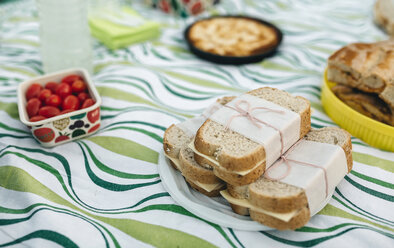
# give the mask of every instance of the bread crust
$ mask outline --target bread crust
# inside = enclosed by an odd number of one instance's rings
[[[254,182],[255,181],[264,173],[265,169],[265,163],[262,163],[246,175],[242,176],[241,175],[229,172],[215,165],[214,170],[214,174],[218,177],[229,184],[239,186],[246,185]]]
[[[249,210],[248,208],[244,207],[234,204],[230,203],[230,205],[233,211],[238,214],[241,215],[245,216],[250,215]]]
[[[213,121],[208,119],[200,128],[197,132],[194,143],[197,150],[203,154],[213,157],[222,167],[230,171],[235,171],[233,172],[241,171],[253,168],[257,163],[264,162],[266,157],[265,150],[263,146],[231,130],[226,130],[224,126],[217,123],[213,124]],[[269,87],[264,87],[247,92],[247,94],[253,95],[265,99],[269,95],[279,94],[282,96],[291,97],[293,101],[298,101],[299,105],[304,105],[298,112],[294,110],[296,106],[292,105],[288,106],[282,106],[294,112],[299,113],[301,117],[300,128],[300,133],[299,137],[302,138],[310,129],[310,105],[309,101],[302,97],[295,97],[286,92]],[[210,142],[205,136],[205,132],[211,129],[212,125],[215,125],[215,133],[219,132],[228,138],[241,139],[246,140],[254,147],[247,155],[239,157],[226,152],[226,150],[220,142],[214,143]],[[273,97],[271,101],[281,106],[280,102],[276,102]],[[263,96],[263,94],[268,94]]]
[[[251,183],[255,181],[264,173],[265,169],[265,163],[262,163],[253,170],[247,174],[243,176],[229,171],[219,167],[207,159],[195,153],[194,156],[196,162],[201,165],[204,163],[207,165],[212,167],[214,172],[216,176],[220,178],[224,181],[230,185],[239,186],[246,185]]]
[[[169,138],[172,131],[175,131],[183,133],[183,135],[186,135],[181,129],[176,126],[177,125],[172,124],[171,126],[166,129],[163,138],[163,149],[166,154],[170,157],[174,158],[178,158],[180,150],[183,144],[178,144],[170,142]]]
[[[249,187],[249,200],[252,205],[256,206],[268,211],[279,213],[286,213],[294,210],[299,209],[308,204],[307,197],[304,189],[299,188],[299,193],[295,195],[285,197],[281,197],[269,195],[261,194],[258,188],[255,188],[252,183]],[[298,187],[292,186],[290,187],[298,188]]]
[[[218,177],[216,177],[212,170],[207,169],[197,164],[194,160],[194,153],[192,152],[190,148],[184,147],[183,147],[180,152],[179,157],[181,169],[183,176],[189,180],[195,181],[206,184],[223,183]],[[187,152],[187,150],[190,150],[190,152]]]
[[[310,212],[309,207],[305,206],[290,220],[287,222],[278,219],[269,215],[267,215],[263,213],[251,210],[249,210],[251,218],[256,221],[259,222],[264,225],[280,230],[294,230],[298,228],[300,228],[307,224],[310,218]]]

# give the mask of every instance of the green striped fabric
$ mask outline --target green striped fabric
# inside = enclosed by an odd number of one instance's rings
[[[358,41],[366,42],[387,39],[386,35],[373,24],[372,8],[374,1],[310,0],[274,0],[270,1],[252,0],[225,0],[205,14],[247,14],[268,20],[280,27],[284,34],[284,41],[276,56],[255,64],[239,66],[221,66],[200,60],[189,52],[183,38],[183,29],[192,19],[179,19],[148,8],[138,1],[133,1],[133,7],[141,14],[162,23],[161,39],[114,51],[109,50],[98,42],[94,42],[94,57],[95,71],[93,78],[103,99],[101,129],[94,136],[52,148],[43,148],[33,138],[30,132],[18,119],[16,88],[20,82],[43,73],[39,52],[39,36],[37,13],[33,0],[0,1],[0,131],[0,247],[107,247],[313,247],[394,247],[394,154],[373,148],[356,138],[352,138],[353,146],[354,169],[339,185],[328,205],[304,227],[295,231],[272,231],[248,232],[222,227],[198,217],[177,204],[164,189],[157,171],[158,156],[162,149],[163,132],[168,126],[200,113],[217,97],[236,94],[251,89],[264,86],[276,87],[308,98],[313,108],[312,127],[336,126],[323,111],[320,101],[320,92],[323,72],[329,55],[347,43]]]

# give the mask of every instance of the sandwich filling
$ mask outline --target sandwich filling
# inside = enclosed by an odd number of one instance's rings
[[[226,200],[232,204],[234,204],[243,207],[248,208],[253,211],[259,212],[276,218],[286,222],[290,221],[298,212],[300,210],[294,210],[287,213],[277,213],[265,210],[259,207],[257,207],[251,204],[248,200],[244,199],[238,199],[233,197],[229,194],[227,190],[222,190],[224,191],[220,191],[220,193]]]
[[[208,192],[212,192],[212,191],[220,188],[224,186],[224,184],[220,182],[219,183],[209,184],[203,183],[193,180],[187,179],[198,186]],[[164,155],[173,162],[178,169],[180,172],[181,170],[181,168],[179,159],[176,159],[171,157],[166,154]]]

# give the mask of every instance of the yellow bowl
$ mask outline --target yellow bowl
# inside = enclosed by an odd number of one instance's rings
[[[370,145],[378,148],[394,152],[394,127],[388,125],[372,119],[352,109],[338,98],[336,96],[331,90],[332,87],[336,85],[336,83],[328,81],[327,76],[327,70],[324,75],[324,79],[321,96],[322,105],[328,116],[341,127],[345,129],[354,136],[361,139]]]

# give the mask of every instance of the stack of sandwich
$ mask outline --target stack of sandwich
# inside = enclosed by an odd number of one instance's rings
[[[386,41],[371,43],[356,43],[347,45],[331,55],[328,61],[327,77],[330,81],[339,83],[331,89],[336,95],[340,99],[352,108],[365,115],[378,121],[394,126],[394,40],[388,40]]]
[[[230,204],[234,212],[243,215],[250,215],[253,220],[277,229],[294,229],[304,226],[332,193],[337,185],[352,168],[350,135],[344,130],[337,128],[326,128],[310,130],[310,103],[302,97],[296,97],[280,90],[266,87],[250,91],[238,97],[219,99],[215,106],[210,108],[191,125],[190,120],[170,127],[166,130],[164,138],[164,150],[166,155],[183,175],[191,187],[208,196],[216,196],[220,193]]]

